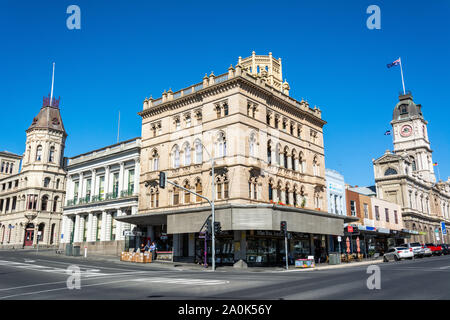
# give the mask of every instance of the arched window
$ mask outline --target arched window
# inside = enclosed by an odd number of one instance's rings
[[[283,160],[284,164],[283,162],[284,168],[286,168],[287,170],[288,166],[288,150],[286,147],[283,153]]]
[[[187,142],[184,146],[184,166],[190,166],[191,162],[191,151],[190,147],[188,143]]]
[[[305,173],[306,168],[305,167],[305,159],[302,152],[300,152],[299,157],[299,164],[300,168],[299,168],[301,173]]]
[[[416,171],[417,169],[416,163],[415,159],[412,159],[412,171]]]
[[[313,162],[313,174],[314,176],[318,176],[319,174],[318,161],[316,156],[315,155]]]
[[[179,203],[179,189],[176,187],[174,187],[173,192],[173,205],[178,205]]]
[[[42,157],[42,147],[40,144],[37,148],[36,153],[36,161],[41,161]]]
[[[253,133],[250,135],[249,142],[249,154],[251,157],[255,157],[257,153],[256,150],[256,135],[257,134]]]
[[[197,179],[195,186],[195,189],[197,194],[202,195],[202,185],[200,179]],[[198,196],[196,196],[196,202],[201,202],[202,200],[202,198]]]
[[[290,204],[289,197],[289,192],[290,188],[289,183],[286,184],[285,193],[285,204],[288,205]]]
[[[201,164],[203,161],[202,157],[203,155],[203,151],[202,142],[201,144],[200,140],[196,140],[195,145],[195,160],[196,164]]]
[[[53,202],[53,212],[56,212],[58,208],[58,203],[59,197],[57,196],[55,196]]]
[[[271,180],[269,183],[268,189],[269,197],[269,201],[273,201],[273,183]]]
[[[153,165],[153,171],[158,171],[159,169],[159,157],[158,152],[155,148],[155,151],[154,149],[152,153]]]
[[[189,204],[191,202],[190,199],[190,192],[186,191],[184,193],[184,202],[185,204]],[[190,187],[188,181],[185,181],[184,186],[182,186],[186,189],[190,190]]]
[[[45,225],[46,224],[43,223],[39,224],[38,229],[38,239],[39,241],[43,241],[44,239],[44,233]],[[40,231],[40,235],[39,237],[39,233]]]
[[[52,224],[51,229],[50,239],[50,243],[49,243],[50,245],[53,244],[54,240],[55,230],[56,224]]]
[[[298,190],[297,192],[297,187],[298,186],[294,185],[293,192],[293,204],[294,206],[298,206],[299,205],[297,200],[297,196]]]
[[[216,153],[217,157],[225,157],[226,155],[226,138],[224,133],[222,132],[220,132],[216,143]]]
[[[267,145],[267,154],[268,164],[272,164],[272,157],[271,146],[271,142],[269,141]]]
[[[44,187],[47,188],[49,187],[50,182],[50,178],[48,177],[47,176],[44,180]]]
[[[291,166],[292,170],[297,171],[298,168],[296,166],[296,162],[295,160],[296,154],[294,149],[291,154]]]
[[[388,168],[385,172],[384,174],[385,176],[392,175],[396,175],[397,173],[397,171],[396,170],[392,168]]]
[[[47,161],[51,162],[55,162],[54,161],[55,148],[53,145],[51,148],[50,146],[49,155],[49,160]]]
[[[6,163],[6,168],[5,173],[8,173],[9,167],[9,163]]]
[[[180,164],[180,151],[178,145],[175,145],[172,150],[173,162],[173,168],[179,168]]]
[[[41,200],[41,211],[47,211],[48,200],[48,196],[44,195]]]

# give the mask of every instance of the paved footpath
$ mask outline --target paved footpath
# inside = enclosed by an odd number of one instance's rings
[[[216,272],[197,266],[182,264],[141,264],[121,262],[107,257],[99,258],[67,257],[49,252],[0,251],[0,299],[46,299],[50,300],[67,299],[229,299],[450,299],[450,256],[434,257],[396,262],[382,263],[378,260],[334,266],[321,266],[316,269],[302,270],[295,269],[251,268],[244,270],[229,268],[218,268]],[[376,265],[380,267],[381,290],[368,290],[367,280],[370,275],[366,272],[369,265]],[[75,266],[79,269],[79,277],[80,289],[70,289],[75,283],[66,270]]]

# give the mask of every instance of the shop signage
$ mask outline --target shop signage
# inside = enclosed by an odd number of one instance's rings
[[[376,231],[376,228],[375,227],[365,226],[359,226],[360,231],[361,230],[370,231]]]
[[[143,236],[143,232],[138,231],[124,230],[123,233],[124,236]]]
[[[388,234],[390,233],[390,229],[383,228],[379,228],[377,229],[379,233],[383,233]]]
[[[349,233],[353,232],[353,226],[349,226],[348,225],[347,230]]]
[[[158,251],[156,252],[157,256],[156,260],[161,261],[173,261],[173,252],[171,251]]]

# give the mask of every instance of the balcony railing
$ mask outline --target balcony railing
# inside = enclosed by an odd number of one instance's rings
[[[112,200],[122,198],[129,197],[135,195],[134,192],[133,188],[131,188],[127,190],[122,190],[119,195],[119,192],[114,192],[92,196],[92,198],[88,195],[82,198],[77,198],[71,199],[66,201],[66,206],[72,206],[80,204],[85,204],[99,202],[108,200]]]

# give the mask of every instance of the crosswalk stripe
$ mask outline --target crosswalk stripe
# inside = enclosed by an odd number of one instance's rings
[[[158,283],[176,284],[191,285],[214,285],[225,284],[229,283],[229,281],[223,280],[217,280],[191,279],[169,278],[153,278],[147,279],[149,278],[145,279],[134,279],[133,281],[143,282]]]

